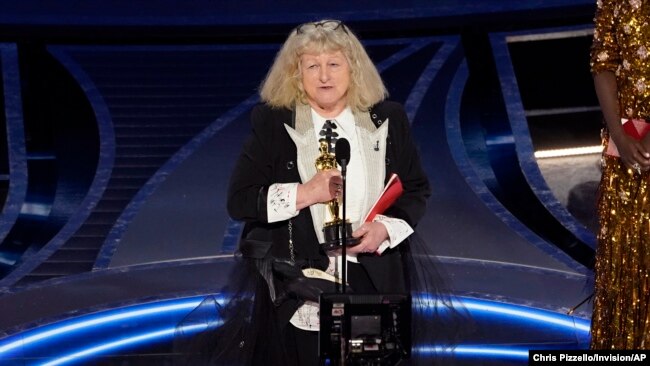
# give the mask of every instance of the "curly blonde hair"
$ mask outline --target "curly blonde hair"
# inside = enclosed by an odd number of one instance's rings
[[[351,82],[347,94],[347,103],[350,108],[357,111],[366,111],[373,105],[385,99],[388,93],[378,71],[359,40],[345,24],[336,20],[323,20],[316,22],[305,23],[293,29],[277,55],[274,62],[260,87],[261,100],[274,107],[282,107],[291,109],[298,103],[307,104],[307,99],[302,84],[300,65],[300,59],[303,54],[341,51],[347,60],[351,71]]]

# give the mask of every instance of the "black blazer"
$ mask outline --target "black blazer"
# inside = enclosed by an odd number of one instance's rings
[[[240,243],[240,250],[244,257],[261,258],[269,254],[276,257],[289,258],[288,231],[288,221],[268,223],[266,206],[268,186],[275,183],[301,182],[297,167],[297,149],[283,125],[295,126],[295,112],[288,109],[275,109],[260,103],[251,112],[252,132],[245,144],[231,177],[228,195],[228,211],[232,218],[246,222]],[[385,182],[392,172],[398,174],[404,186],[404,193],[385,214],[402,219],[414,227],[425,212],[427,199],[430,194],[429,182],[421,166],[417,149],[411,137],[409,123],[403,107],[398,103],[386,101],[374,106],[369,112],[371,119],[377,128],[388,119],[388,135],[385,154],[386,172]],[[388,249],[382,256],[360,255],[358,259],[368,272],[373,284],[381,293],[407,292],[404,270],[399,250],[406,242],[393,249]],[[327,269],[328,258],[321,249],[313,225],[310,210],[304,209],[293,219],[293,236],[296,258],[311,261],[311,267]]]

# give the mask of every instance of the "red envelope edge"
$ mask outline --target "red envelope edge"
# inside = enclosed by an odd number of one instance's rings
[[[377,200],[373,205],[366,216],[364,222],[371,222],[377,214],[382,214],[400,197],[403,192],[403,187],[400,179],[397,174],[392,174],[389,180],[386,184],[382,192]]]

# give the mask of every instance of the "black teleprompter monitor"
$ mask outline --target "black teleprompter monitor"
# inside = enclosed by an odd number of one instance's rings
[[[320,314],[319,355],[322,360],[329,360],[328,364],[335,365],[394,365],[405,359],[409,359],[411,354],[411,297],[407,294],[373,294],[334,293],[330,294],[322,294],[320,298]]]

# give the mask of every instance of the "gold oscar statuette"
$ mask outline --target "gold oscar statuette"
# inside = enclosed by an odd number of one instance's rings
[[[351,224],[348,220],[344,223],[340,216],[340,196],[325,203],[329,216],[329,220],[324,223],[323,229],[325,240],[323,244],[327,250],[333,250],[341,247],[343,242],[343,236],[345,235],[346,246],[358,245],[359,239],[352,237],[352,229]],[[337,165],[335,155],[329,151],[329,143],[325,140],[321,140],[319,147],[320,154],[315,163],[317,171],[323,171],[332,169],[336,169]]]

